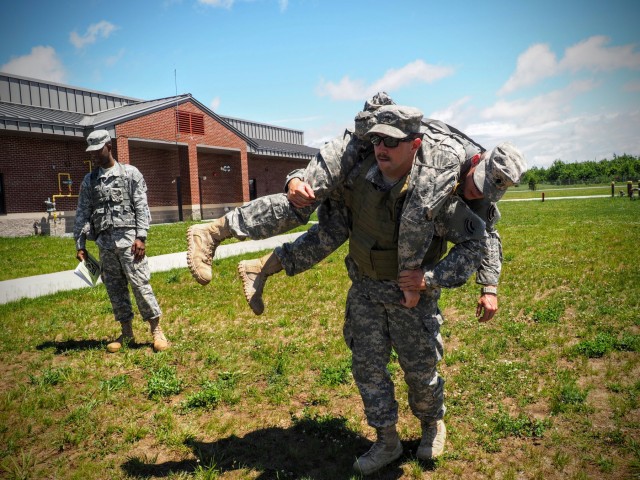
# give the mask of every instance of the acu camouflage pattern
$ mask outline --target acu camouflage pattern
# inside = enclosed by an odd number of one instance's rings
[[[438,121],[422,119],[423,144],[412,167],[411,182],[401,223],[398,248],[400,270],[419,268],[426,253],[435,228],[433,219],[447,197],[453,192],[460,178],[460,169],[467,159],[483,149],[467,138],[451,131],[447,125]],[[345,182],[356,164],[374,150],[371,143],[362,139],[359,134],[346,130],[343,134],[324,145],[320,152],[308,165],[302,174],[296,172],[289,176],[288,180],[294,176],[307,181],[314,190],[317,201],[315,205],[302,209],[297,209],[290,204],[283,193],[259,198],[242,207],[233,210],[226,215],[231,230],[236,238],[265,238],[282,233],[307,222],[310,214],[322,201],[333,197],[333,205],[328,207],[331,214],[325,217],[337,218],[335,214],[343,209],[334,193],[335,189]],[[324,258],[342,243],[336,243],[344,226],[344,219],[340,219],[336,225],[327,228],[328,232],[322,232],[324,225],[311,229],[307,234],[316,237],[297,241],[299,245],[287,246],[277,252],[282,263],[289,275],[303,271]],[[366,110],[356,116],[356,131],[359,123],[361,135],[369,129],[374,118],[370,111]],[[392,101],[386,94],[378,99],[382,105],[391,105]],[[501,267],[492,263],[486,266],[495,273]],[[375,102],[367,102],[364,107],[375,108]],[[304,245],[305,249],[314,246],[311,250],[297,250]],[[494,256],[487,261],[495,262],[498,257]]]
[[[370,280],[354,274],[355,266],[348,256],[346,262],[353,282],[348,294],[343,333],[345,342],[352,352],[352,372],[362,398],[368,424],[376,428],[394,425],[398,422],[398,408],[394,392],[394,384],[387,369],[392,347],[397,353],[408,388],[408,401],[413,414],[421,420],[428,421],[441,419],[445,412],[443,395],[444,381],[438,374],[437,365],[443,356],[443,345],[440,329],[442,317],[437,305],[441,290],[437,289],[421,292],[421,300],[415,308],[408,309],[400,305],[402,294],[395,282]]]
[[[101,170],[96,187],[101,189],[102,194],[98,197],[105,201],[95,206],[92,202],[91,173],[86,175],[81,185],[74,227],[74,237],[77,250],[85,249],[91,218],[97,208],[108,209],[112,200],[111,187],[117,188],[122,183],[121,174],[127,175],[130,190],[129,195],[133,207],[134,221],[132,226],[108,226],[100,232],[95,240],[99,250],[103,281],[111,302],[115,318],[120,322],[131,320],[134,314],[127,284],[131,286],[138,308],[143,319],[147,320],[159,317],[162,313],[149,282],[150,274],[147,257],[139,262],[135,262],[131,249],[136,237],[147,237],[149,226],[149,211],[146,194],[147,188],[142,174],[134,166],[117,164],[112,169]]]
[[[146,256],[139,262],[135,262],[130,247],[112,249],[100,248],[100,259],[102,267],[102,279],[110,299],[115,319],[120,322],[133,320],[134,315],[128,285],[130,285],[139,311],[142,318],[147,321],[161,316],[162,312],[159,306],[149,281],[151,276],[148,260]]]
[[[91,228],[94,237],[113,226],[117,229],[134,229],[134,237],[146,238],[149,227],[150,217],[146,194],[147,186],[141,173],[136,167],[129,165],[116,163],[113,168],[105,170],[99,168],[97,177],[92,181],[93,172],[85,175],[80,188],[74,226],[74,238],[76,242],[76,250],[84,249],[90,225],[94,223],[98,228]],[[131,204],[126,208],[121,207],[123,203]],[[126,198],[122,188],[127,188]],[[125,215],[119,214],[127,210]]]

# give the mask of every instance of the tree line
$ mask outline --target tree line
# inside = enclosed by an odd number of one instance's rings
[[[535,185],[540,183],[551,184],[561,184],[598,183],[621,182],[630,180],[634,182],[640,181],[640,158],[625,154],[620,157],[614,154],[614,158],[610,160],[606,159],[598,161],[588,161],[576,163],[566,163],[560,160],[555,160],[549,168],[537,167],[530,168],[522,177],[521,184]]]

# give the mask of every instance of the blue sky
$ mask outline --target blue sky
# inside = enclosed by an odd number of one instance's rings
[[[318,146],[347,128],[369,95],[384,89],[399,103],[419,107],[426,116],[442,120],[461,129],[489,148],[506,139],[521,147],[531,166],[548,167],[556,158],[568,162],[613,158],[613,154],[640,154],[640,0],[433,1],[429,0],[272,0],[44,1],[23,0],[6,3],[0,21],[0,71],[144,99],[154,99],[187,92],[219,114],[303,130],[307,145]]]

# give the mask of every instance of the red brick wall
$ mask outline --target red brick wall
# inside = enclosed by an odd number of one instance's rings
[[[242,185],[241,164],[240,159],[236,156],[202,152],[198,154],[199,170],[200,176],[206,176],[206,180],[201,181],[202,189],[202,204],[208,204],[233,203],[240,203],[243,201],[242,192]],[[230,166],[230,171],[223,171],[222,167]]]
[[[70,194],[77,195],[84,175],[90,171],[89,163],[83,163],[90,160],[89,154],[84,152],[86,143],[83,138],[59,140],[42,135],[14,135],[3,133],[0,137],[0,172],[3,176],[4,182],[6,209],[8,214],[31,212],[46,212],[44,202],[47,198],[60,193],[69,194],[69,188],[63,184],[61,193],[58,187],[58,173],[69,173],[72,182]],[[58,210],[75,210],[78,197],[56,198],[56,206]],[[60,178],[66,179],[66,175]]]
[[[165,150],[167,149],[148,148],[137,146],[129,146],[129,155],[130,163],[139,169],[143,175],[148,188],[147,196],[150,206],[176,206],[178,202],[175,184],[171,183],[180,175],[179,152],[177,149]]]
[[[284,184],[286,178],[289,172],[301,168],[305,168],[309,160],[294,160],[280,157],[268,156],[257,156],[251,155],[249,161],[249,178],[256,178],[256,187],[258,197],[270,194],[283,192]]]

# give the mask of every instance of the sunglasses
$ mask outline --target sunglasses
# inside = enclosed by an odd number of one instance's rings
[[[409,138],[399,139],[392,137],[382,137],[378,135],[374,134],[370,138],[371,143],[375,146],[378,146],[382,142],[386,148],[394,148],[398,146],[402,142],[409,142],[413,139]]]

